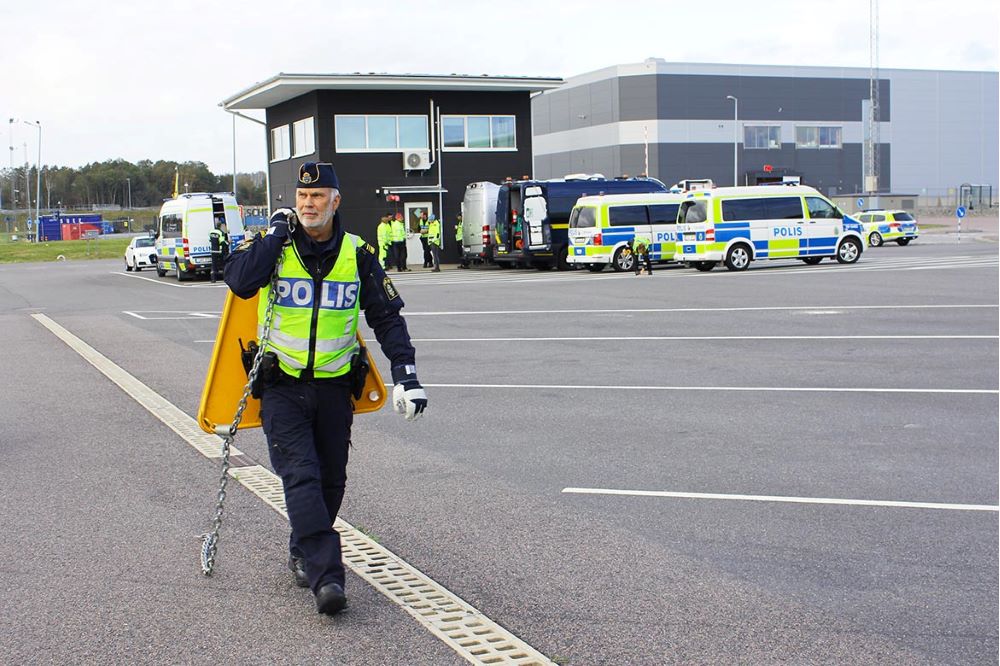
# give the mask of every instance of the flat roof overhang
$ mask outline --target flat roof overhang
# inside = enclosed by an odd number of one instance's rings
[[[427,90],[496,92],[501,91],[541,92],[559,87],[565,82],[562,78],[550,77],[480,76],[452,75],[332,74],[298,74],[280,73],[275,76],[254,85],[222,101],[219,105],[228,110],[265,109],[317,90],[362,90],[405,91]]]

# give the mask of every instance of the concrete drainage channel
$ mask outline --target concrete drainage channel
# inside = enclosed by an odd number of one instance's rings
[[[462,657],[473,664],[494,664],[541,665],[554,663],[535,649],[484,615],[475,608],[343,520],[338,518],[334,526],[341,534],[344,560],[351,570],[402,608],[412,617]],[[221,459],[221,440],[200,430],[195,420],[50,318],[42,314],[32,314],[33,318],[68,345],[206,458],[216,460]],[[272,471],[253,462],[233,446],[231,453],[233,465],[229,473],[236,481],[287,519],[281,480]]]

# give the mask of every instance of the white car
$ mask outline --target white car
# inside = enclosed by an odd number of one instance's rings
[[[139,271],[144,267],[156,267],[156,256],[155,241],[153,238],[145,236],[139,236],[133,238],[126,249],[124,257],[126,271],[130,271],[134,270]]]

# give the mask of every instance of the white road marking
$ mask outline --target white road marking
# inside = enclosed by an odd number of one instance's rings
[[[761,306],[706,308],[633,308],[611,309],[573,309],[551,310],[503,310],[404,312],[405,317],[424,316],[494,315],[573,314],[636,313],[673,313],[775,311],[809,311],[835,309],[840,310],[875,310],[922,309],[999,309],[1000,305],[994,304],[933,304],[911,305],[892,304],[888,305],[801,306]]]
[[[862,506],[927,509],[1000,512],[1000,505],[958,504],[944,503],[847,499],[754,495],[678,492],[566,487],[561,493],[653,497],[662,497],[688,499],[729,500],[816,504]]]
[[[489,618],[476,608],[339,517],[334,525],[342,537],[343,560],[351,570],[382,593],[445,644],[472,664],[496,664],[553,665],[547,657]],[[69,331],[45,315],[33,313],[33,318],[59,338],[207,458],[221,458],[221,441],[219,437],[202,432],[195,420]],[[271,471],[259,465],[230,468],[230,475],[287,520],[281,479]],[[243,454],[233,445],[231,455]]]
[[[228,288],[225,282],[200,284],[182,284],[176,281],[168,281],[158,278],[152,278],[132,273],[117,271],[113,271],[109,274],[135,279],[144,280],[159,285],[187,289],[224,288]]]
[[[221,317],[221,312],[187,311],[152,311],[144,310],[142,311],[121,311],[125,314],[141,320],[176,320],[199,319],[217,319]],[[167,316],[169,315],[178,315],[176,316]]]
[[[572,341],[743,341],[776,341],[809,340],[845,341],[864,340],[936,340],[999,339],[999,335],[973,335],[962,334],[958,335],[853,335],[839,336],[835,335],[801,336],[631,336],[555,337],[496,337],[474,338],[412,338],[412,342],[428,343],[441,342],[539,342]]]
[[[475,384],[438,383],[422,385],[426,388],[490,389],[566,390],[635,391],[688,391],[773,392],[854,393],[925,394],[978,394],[995,395],[1000,394],[999,389],[961,389],[866,387],[769,387],[737,386],[690,386],[618,385],[566,385],[544,384]],[[384,384],[391,389],[393,384]]]

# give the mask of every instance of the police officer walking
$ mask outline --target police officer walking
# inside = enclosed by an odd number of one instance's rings
[[[282,479],[291,532],[288,564],[299,586],[312,588],[318,612],[332,615],[346,607],[345,575],[339,534],[332,528],[343,499],[352,425],[351,382],[359,347],[356,337],[359,311],[363,312],[392,368],[394,409],[410,421],[422,415],[428,399],[416,376],[415,355],[401,311],[404,303],[377,261],[374,249],[354,234],[345,233],[337,210],[341,201],[338,180],[332,164],[308,162],[299,167],[295,210],[280,208],[271,217],[267,234],[242,243],[226,263],[225,280],[236,296],[248,299],[259,292],[258,327],[262,326],[268,309],[272,274],[280,258],[272,331],[265,347],[276,356],[276,369],[260,386],[262,422],[272,466]]]
[[[432,272],[440,272],[440,252],[442,239],[441,228],[441,223],[437,220],[435,215],[431,213],[428,225],[428,232],[427,239],[429,250],[432,260]]]

